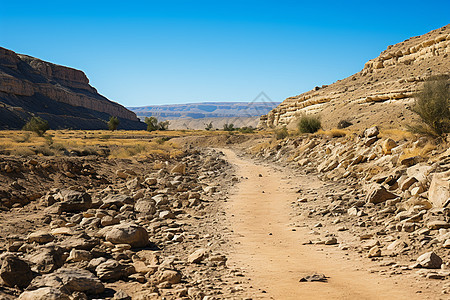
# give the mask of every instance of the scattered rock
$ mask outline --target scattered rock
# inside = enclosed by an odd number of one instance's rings
[[[146,247],[149,243],[149,239],[147,231],[142,227],[134,224],[128,223],[121,224],[115,225],[108,229],[108,231],[105,236],[106,240],[114,244],[128,244],[135,248]]]
[[[33,278],[32,272],[28,264],[23,260],[14,255],[7,255],[3,257],[0,272],[0,276],[5,284],[10,287],[18,286],[20,288],[24,288],[28,286]]]
[[[437,255],[434,252],[430,251],[432,252],[427,252],[423,254],[417,258],[417,266],[415,267],[420,267],[430,269],[437,269],[441,268],[442,263],[442,259]]]
[[[21,294],[18,299],[21,300],[71,300],[71,298],[66,294],[55,288],[51,287],[44,287],[34,290],[30,291],[26,291]]]
[[[388,200],[396,198],[398,196],[388,191],[382,186],[375,186],[371,189],[373,190],[368,194],[366,198],[366,202],[375,204],[382,203]]]
[[[191,254],[188,258],[188,262],[193,263],[200,263],[207,255],[207,250],[203,248],[199,249],[198,249]]]
[[[327,277],[323,274],[314,274],[303,277],[298,281],[302,282],[327,282]]]

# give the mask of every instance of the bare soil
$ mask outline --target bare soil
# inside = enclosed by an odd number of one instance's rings
[[[439,284],[425,280],[419,280],[412,272],[397,276],[382,271],[379,264],[367,258],[361,258],[355,253],[341,249],[336,245],[312,245],[308,243],[311,238],[311,230],[307,227],[313,227],[315,219],[304,220],[291,207],[293,202],[302,194],[297,191],[309,189],[315,190],[317,199],[323,198],[329,189],[319,180],[313,176],[299,176],[286,169],[256,163],[250,159],[241,157],[231,150],[225,149],[226,158],[236,169],[241,181],[235,188],[231,195],[226,210],[233,232],[232,240],[234,244],[229,259],[229,265],[242,267],[244,272],[251,280],[253,286],[260,289],[257,298],[278,299],[439,299],[440,295]],[[328,277],[328,282],[299,282],[300,278],[319,272]],[[325,228],[330,222],[321,224]]]

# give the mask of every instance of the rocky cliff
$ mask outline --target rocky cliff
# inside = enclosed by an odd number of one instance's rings
[[[414,114],[408,109],[413,101],[413,95],[422,84],[425,79],[432,75],[445,74],[450,73],[450,24],[418,37],[414,37],[397,44],[389,46],[378,57],[367,62],[361,71],[349,77],[327,86],[317,87],[310,91],[284,100],[279,106],[260,118],[260,127],[294,126],[296,119],[302,114],[319,114],[322,120],[323,127],[327,129],[336,127],[339,121],[346,120],[354,124],[355,129],[377,124],[385,128],[400,128],[414,119]]]
[[[82,71],[46,62],[30,56],[17,54],[10,50],[0,47],[0,129],[12,129],[21,128],[26,121],[33,115],[38,115],[49,121],[51,128],[95,129],[106,128],[106,122],[111,115],[120,118],[123,129],[141,129],[146,127],[139,120],[134,113],[117,103],[111,101],[99,94],[96,89],[89,85],[89,80]]]

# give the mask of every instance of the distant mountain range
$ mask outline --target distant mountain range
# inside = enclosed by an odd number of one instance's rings
[[[144,119],[145,117],[154,116],[161,120],[190,119],[217,118],[243,118],[254,117],[264,115],[281,103],[279,102],[268,102],[215,102],[193,103],[182,104],[162,105],[157,105],[138,107],[128,107],[128,109],[134,112],[139,118]]]

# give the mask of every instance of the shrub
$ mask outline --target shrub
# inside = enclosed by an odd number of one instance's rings
[[[211,130],[213,126],[211,121],[210,123],[206,125],[205,130],[209,131],[210,130]]]
[[[234,125],[233,123],[229,124],[227,123],[223,125],[223,130],[226,131],[233,131],[237,129],[235,127],[234,129]]]
[[[113,131],[116,130],[117,130],[118,126],[120,123],[119,119],[117,117],[111,116],[108,122],[108,126],[109,130]]]
[[[147,125],[147,131],[165,130],[168,130],[170,123],[169,121],[165,121],[159,122],[158,121],[156,117],[150,116],[152,117],[146,117],[144,121]]]
[[[254,131],[253,127],[249,126],[250,127],[242,127],[238,129],[240,131],[238,132],[245,133],[254,133]]]
[[[408,126],[408,129],[412,132],[437,137],[441,137],[450,131],[450,76],[440,76],[438,77],[431,77],[424,83],[423,87],[415,96],[415,102],[411,110],[420,116],[420,122]]]
[[[286,138],[288,135],[288,131],[286,127],[287,126],[283,126],[282,128],[275,129],[275,133],[274,131],[275,137],[277,140]]]
[[[163,131],[168,130],[170,123],[167,119],[166,121],[159,122],[158,125],[158,130],[159,130]]]
[[[321,127],[321,123],[319,118],[315,116],[308,116],[305,115],[301,116],[298,122],[298,129],[300,133],[314,133],[318,131]]]
[[[31,131],[37,133],[39,137],[40,136],[43,136],[48,129],[49,131],[49,125],[47,121],[39,117],[32,117],[25,125],[23,128],[23,130],[27,131]]]

